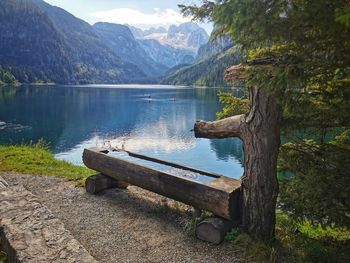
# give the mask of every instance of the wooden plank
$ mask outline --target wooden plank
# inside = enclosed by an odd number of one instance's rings
[[[192,180],[147,167],[128,161],[109,156],[96,149],[85,149],[83,155],[83,161],[86,166],[94,170],[98,171],[115,179],[125,182],[182,202],[193,206],[199,209],[210,211],[217,215],[227,219],[234,219],[238,217],[239,211],[233,211],[232,208],[237,206],[231,204],[232,200],[236,201],[240,198],[231,198],[238,196],[240,192],[240,184],[238,180],[228,178],[226,179],[235,181],[236,188],[232,188],[228,191],[215,186],[208,185]]]

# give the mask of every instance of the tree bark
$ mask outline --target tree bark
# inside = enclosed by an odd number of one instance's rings
[[[195,136],[199,138],[201,137],[204,138],[219,138],[236,137],[240,137],[241,133],[241,125],[244,118],[244,115],[238,115],[236,116],[230,117],[225,119],[211,122],[197,121],[194,128]]]
[[[250,88],[250,109],[248,113],[244,115],[240,115],[214,122],[196,122],[194,130],[196,137],[213,138],[240,137],[243,142],[245,160],[244,167],[244,174],[242,178],[242,209],[241,218],[244,229],[253,236],[267,243],[271,242],[274,238],[275,234],[275,209],[278,192],[277,169],[276,171],[278,153],[280,142],[280,127],[281,111],[276,96],[262,89],[254,88]],[[236,127],[226,131],[222,131],[224,127]]]

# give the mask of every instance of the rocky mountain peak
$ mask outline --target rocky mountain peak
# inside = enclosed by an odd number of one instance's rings
[[[200,47],[208,42],[209,37],[205,30],[196,24],[191,22],[187,22],[179,25],[171,25],[168,30],[162,27],[156,28],[152,28],[148,30],[143,30],[133,27],[129,27],[134,34],[135,38],[147,40],[151,39],[156,40],[163,45],[167,45],[176,48],[183,49],[196,53]]]

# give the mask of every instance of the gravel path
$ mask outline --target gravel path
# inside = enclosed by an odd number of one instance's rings
[[[234,251],[234,247],[228,243],[224,243],[218,246],[210,245],[194,238],[193,234],[184,230],[184,222],[189,222],[189,217],[175,209],[164,209],[164,199],[157,195],[136,187],[130,187],[126,190],[109,190],[98,196],[88,195],[83,188],[75,187],[75,182],[68,182],[60,178],[49,176],[37,176],[6,173],[1,175],[10,185],[21,184],[35,195],[64,223],[66,227],[83,246],[100,262],[136,262],[199,262],[203,263],[208,262],[244,262],[238,259],[243,256]]]

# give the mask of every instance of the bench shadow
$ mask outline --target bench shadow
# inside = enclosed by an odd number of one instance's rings
[[[157,221],[163,224],[165,223],[182,231],[186,236],[190,236],[194,238],[194,231],[196,224],[200,219],[200,215],[196,215],[197,211],[193,207],[180,202],[140,188],[135,186],[129,186],[128,189],[121,189],[115,188],[106,190],[94,195],[96,198],[100,198],[115,206],[115,209],[121,209],[137,217],[146,217]],[[85,193],[89,195],[91,194]]]

